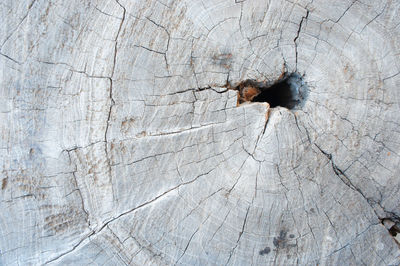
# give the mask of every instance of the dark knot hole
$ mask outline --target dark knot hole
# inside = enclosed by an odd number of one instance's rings
[[[300,109],[304,104],[308,96],[309,89],[303,80],[301,75],[297,73],[292,73],[290,74],[284,74],[282,78],[272,84],[268,84],[264,82],[260,82],[253,80],[246,80],[240,83],[236,88],[239,92],[239,103],[250,102],[268,102],[271,108],[281,106],[290,109]]]

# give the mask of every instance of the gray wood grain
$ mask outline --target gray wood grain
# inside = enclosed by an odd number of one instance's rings
[[[400,248],[388,229],[400,222],[400,117],[399,113],[400,59],[399,1],[356,1],[204,0],[200,1],[124,0],[63,1],[59,0],[5,0],[0,3],[0,134],[1,211],[0,216],[0,265],[83,265],[87,264],[126,265],[361,265],[399,265]],[[237,104],[237,92],[226,88],[227,81],[232,85],[246,79],[273,82],[285,71],[301,73],[310,90],[303,109],[270,108],[266,103]]]

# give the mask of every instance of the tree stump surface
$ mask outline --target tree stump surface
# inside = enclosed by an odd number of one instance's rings
[[[400,3],[396,1],[356,1],[205,0],[199,1],[135,0],[52,1],[38,0],[0,2],[1,136],[1,164],[0,265],[75,265],[96,264],[119,265],[360,265],[399,265],[400,249],[395,235],[400,226],[400,97]],[[238,91],[231,89],[245,79],[272,84],[285,74],[299,73],[309,90],[303,107],[290,110],[283,107],[270,108],[267,102],[248,102],[238,105]]]

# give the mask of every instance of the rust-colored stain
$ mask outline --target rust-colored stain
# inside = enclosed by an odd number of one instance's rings
[[[242,96],[244,101],[252,101],[254,97],[256,97],[260,92],[260,90],[252,86],[246,86],[248,87],[243,88],[242,92]]]
[[[29,156],[31,157],[34,156],[35,152],[35,149],[31,148],[29,152]]]
[[[224,54],[214,55],[213,58],[215,60],[224,60],[224,59],[226,60],[232,58],[232,54],[230,53],[222,53]]]
[[[44,224],[45,229],[56,233],[61,233],[67,231],[71,226],[75,226],[80,223],[79,222],[82,217],[82,212],[74,208],[73,208],[63,212],[55,214],[51,214],[46,217],[44,221],[45,225]]]
[[[2,189],[3,191],[6,187],[8,182],[8,178],[3,178],[2,181]]]
[[[268,106],[265,116],[266,121],[268,121],[270,113],[270,109],[269,106]]]
[[[344,69],[344,73],[347,73],[349,68],[349,66],[347,64]]]
[[[353,70],[349,64],[346,64],[344,68],[343,67],[343,72],[347,78],[347,79],[345,80],[350,81],[354,79],[354,75],[355,75]]]
[[[255,97],[261,93],[261,92],[259,89],[252,85],[245,82],[240,83],[236,88],[232,88],[238,90],[238,105],[239,105],[245,102],[251,102],[254,98]]]
[[[221,66],[226,69],[230,69],[231,67],[231,63],[233,55],[230,53],[223,53],[221,54],[217,54],[213,56],[212,57],[213,62],[216,64]]]
[[[284,70],[278,78],[278,82],[279,81],[281,80],[285,77],[286,73]]]
[[[121,122],[121,131],[122,133],[126,133],[131,129],[135,122],[135,119],[133,118],[126,118],[125,120]]]

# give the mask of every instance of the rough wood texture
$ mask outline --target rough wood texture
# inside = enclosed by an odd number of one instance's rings
[[[400,5],[398,1],[357,1],[203,0],[170,1],[166,0],[102,0],[84,1],[6,0],[0,2],[1,136],[0,159],[1,175],[0,264],[9,265],[47,264],[73,265],[96,264],[118,265],[135,264],[251,265],[274,264],[342,265],[346,264],[391,265],[400,263],[400,248],[388,229],[399,222],[400,210],[400,117],[399,113],[400,59]],[[309,97],[302,110],[290,111],[284,108],[268,109],[268,104],[254,103],[237,106],[237,92],[223,87],[247,79],[274,82],[284,71],[301,73],[310,88]]]

